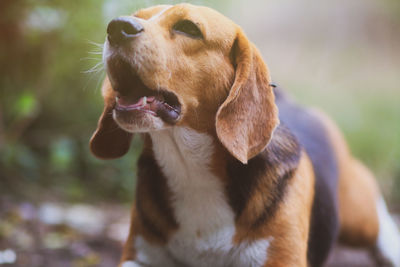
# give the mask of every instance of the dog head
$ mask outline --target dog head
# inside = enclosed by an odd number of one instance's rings
[[[107,76],[102,89],[105,105],[104,110],[90,144],[92,152],[100,158],[113,158],[121,156],[128,151],[132,133],[156,131],[175,126],[180,126],[215,135],[229,152],[244,164],[266,147],[278,122],[277,111],[267,68],[255,46],[249,42],[241,28],[228,19],[212,9],[186,4],[180,4],[175,6],[157,6],[139,11],[132,16],[121,17],[111,21],[107,29],[108,37],[104,47],[103,59],[106,67]]]

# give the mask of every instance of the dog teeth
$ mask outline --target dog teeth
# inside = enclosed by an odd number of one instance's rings
[[[145,96],[143,97],[142,97],[137,105],[138,108],[144,108],[147,104],[147,97]]]
[[[147,97],[146,96],[142,98],[142,102],[141,107],[145,107],[147,104]]]

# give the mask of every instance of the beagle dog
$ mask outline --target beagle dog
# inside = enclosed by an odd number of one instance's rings
[[[120,267],[152,266],[169,267],[176,266],[209,267],[286,266],[323,266],[336,241],[371,250],[380,266],[400,266],[400,237],[397,227],[391,218],[371,172],[351,155],[342,135],[334,123],[320,111],[300,107],[290,100],[281,89],[272,85],[268,69],[256,47],[248,40],[242,29],[227,18],[212,9],[188,4],[179,4],[174,6],[160,5],[137,11],[134,15],[113,19],[108,26],[103,56],[107,74],[102,90],[105,106],[90,144],[92,154],[103,159],[111,159],[123,156],[128,151],[133,134],[140,133],[144,141],[144,147],[139,160],[135,200],[132,211],[130,232],[124,247]]]

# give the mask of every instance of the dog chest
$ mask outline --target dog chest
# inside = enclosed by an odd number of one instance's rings
[[[172,208],[179,227],[169,240],[166,249],[171,256],[185,265],[194,266],[261,266],[267,257],[267,249],[271,240],[262,240],[247,244],[236,245],[232,242],[235,234],[235,215],[228,202],[222,181],[209,170],[214,148],[212,137],[188,129],[176,127],[165,131],[151,134],[154,153],[156,159],[167,179],[167,183],[172,193]]]

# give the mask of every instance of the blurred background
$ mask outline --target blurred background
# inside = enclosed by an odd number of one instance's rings
[[[99,87],[105,74],[101,60],[102,44],[105,40],[107,23],[116,16],[129,14],[140,8],[161,3],[179,3],[175,1],[127,0],[96,0],[74,1],[48,0],[0,0],[0,265],[15,266],[91,266],[113,266],[119,260],[120,242],[124,239],[129,215],[129,207],[134,195],[136,162],[141,145],[140,140],[136,138],[128,155],[121,159],[109,161],[96,160],[89,152],[88,141],[95,128],[103,106]],[[285,88],[298,102],[322,109],[334,119],[343,131],[354,154],[368,165],[375,174],[392,211],[400,213],[400,0],[343,0],[329,1],[307,0],[219,0],[190,1],[215,8],[243,27],[248,36],[261,51],[270,69],[274,82]],[[352,266],[369,266],[364,263]]]

